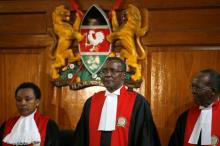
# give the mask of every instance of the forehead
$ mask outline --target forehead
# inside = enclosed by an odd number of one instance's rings
[[[116,68],[114,69],[122,68],[122,66],[120,62],[115,60],[107,60],[103,67],[104,68]]]
[[[200,73],[194,77],[192,81],[192,83],[196,84],[196,83],[200,84],[204,84],[209,82],[210,80],[210,76],[208,74]]]
[[[34,94],[34,93],[33,89],[29,88],[22,88],[24,89],[19,89],[16,96],[33,96]]]

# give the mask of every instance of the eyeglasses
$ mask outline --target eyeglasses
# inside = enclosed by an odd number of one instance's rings
[[[125,72],[125,71],[113,69],[103,69],[99,72],[103,75],[104,75],[108,73],[115,74],[123,72]]]
[[[205,92],[211,90],[212,90],[212,88],[207,86],[208,87],[201,87],[193,86],[191,87],[192,91],[199,92]]]

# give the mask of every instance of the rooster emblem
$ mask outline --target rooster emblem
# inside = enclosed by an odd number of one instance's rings
[[[86,46],[91,45],[92,45],[92,48],[90,50],[91,52],[96,50],[96,46],[102,43],[104,39],[104,35],[103,32],[100,31],[96,32],[94,30],[90,30],[87,36],[89,42],[88,44],[86,40]]]

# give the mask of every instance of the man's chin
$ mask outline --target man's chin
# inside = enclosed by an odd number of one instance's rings
[[[203,107],[207,107],[211,105],[209,103],[197,102],[196,103],[196,104]]]
[[[111,82],[107,82],[103,83],[106,88],[111,88],[115,85]]]
[[[111,92],[114,91],[116,87],[112,85],[108,84],[109,85],[105,85],[105,88],[109,91]]]

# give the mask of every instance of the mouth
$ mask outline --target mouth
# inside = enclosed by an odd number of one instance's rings
[[[103,83],[110,83],[114,81],[110,79],[109,79],[105,79],[104,78]]]
[[[19,111],[22,112],[22,113],[27,111],[27,109],[25,108],[19,108]]]
[[[103,82],[103,84],[108,86],[109,85],[113,83],[114,81],[110,79],[104,79]]]

